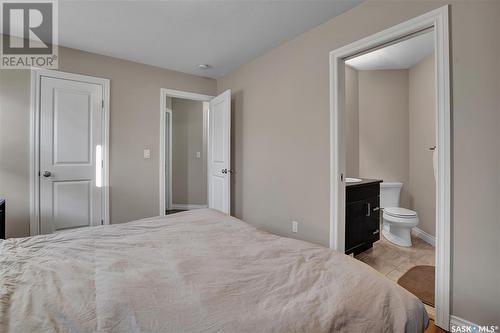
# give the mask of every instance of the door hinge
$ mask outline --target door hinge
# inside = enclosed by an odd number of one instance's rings
[[[104,223],[104,222],[101,218],[101,225],[105,224]]]
[[[104,168],[104,162],[105,161],[101,160],[101,168]]]
[[[102,107],[104,110],[104,100],[102,100]]]

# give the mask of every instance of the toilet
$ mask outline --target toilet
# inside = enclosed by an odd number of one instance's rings
[[[411,232],[412,228],[418,225],[419,220],[416,212],[405,208],[399,207],[400,203],[400,194],[403,184],[399,182],[382,182],[380,185],[380,207],[384,209],[382,214],[383,222],[383,228],[382,233],[385,238],[390,242],[400,246],[408,247],[412,247],[411,236]]]

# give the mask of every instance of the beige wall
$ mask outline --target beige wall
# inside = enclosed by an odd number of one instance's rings
[[[490,2],[464,3],[451,8],[452,32],[452,61],[453,148],[452,152],[453,164],[453,222],[452,226],[453,234],[453,313],[478,322],[500,322],[500,260],[498,260],[500,227],[498,208],[500,203],[499,188],[493,185],[500,181],[498,148],[500,140],[500,77],[499,73],[500,63],[500,2],[496,1],[493,6]],[[498,247],[495,254],[494,246]]]
[[[211,95],[216,93],[216,81],[151,66],[66,48],[59,48],[59,70],[110,79],[111,97],[110,108],[110,206],[112,223],[120,223],[159,214],[159,153],[160,87]],[[29,236],[29,189],[27,181],[29,158],[28,154],[29,140],[29,75],[28,71],[10,70],[1,70],[0,75],[2,83],[0,92],[1,104],[2,130],[0,134],[0,155],[2,159],[0,173],[0,195],[7,197],[7,237]],[[151,150],[151,159],[143,159],[143,151],[146,147]],[[19,180],[14,182],[10,175],[14,169]],[[15,146],[6,143],[12,142]]]
[[[410,208],[418,212],[419,218],[419,223],[418,227],[431,235],[435,236],[436,196],[436,184],[434,176],[433,163],[433,153],[428,149],[436,145],[436,134],[435,84],[434,55],[431,55],[417,64],[409,70],[409,184],[409,200]]]
[[[6,198],[6,237],[23,237],[29,235],[29,175],[28,171],[29,155],[29,147],[27,143],[29,138],[29,114],[28,110],[30,97],[29,93],[30,75],[29,71],[5,70],[0,70],[0,198]]]
[[[316,28],[278,47],[217,81],[219,93],[230,87],[233,91],[233,138],[232,155],[234,169],[232,206],[234,214],[253,224],[278,233],[328,245],[329,223],[329,64],[328,53],[332,50],[439,7],[448,3],[443,1],[368,1]],[[452,314],[479,323],[499,322],[500,316],[499,222],[498,212],[499,196],[499,166],[500,118],[499,57],[500,5],[499,1],[451,1],[451,38],[453,167],[452,238]],[[290,222],[294,219],[299,220],[299,233],[290,233]]]
[[[176,98],[172,98],[172,199],[173,204],[186,204],[207,205],[207,179],[206,160],[204,154],[204,145],[203,102]],[[200,158],[195,157],[198,151],[200,154]]]
[[[345,66],[345,95],[346,117],[346,122],[347,126],[345,131],[346,135],[346,175],[349,177],[359,177],[359,100],[358,77],[358,71],[350,66]]]
[[[409,182],[409,146],[408,77],[408,70],[364,70],[358,71],[359,89],[359,176],[363,178],[380,179],[387,182],[396,181],[403,183],[400,199],[400,206],[409,208],[408,186]]]

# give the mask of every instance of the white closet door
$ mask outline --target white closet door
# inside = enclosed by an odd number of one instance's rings
[[[102,165],[103,87],[98,84],[55,78],[42,77],[40,95],[40,193],[41,233],[45,234],[67,229],[101,224],[102,218]]]

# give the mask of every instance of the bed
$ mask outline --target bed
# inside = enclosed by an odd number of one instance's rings
[[[410,293],[388,280],[368,266],[350,257],[321,246],[264,232],[242,221],[210,209],[204,209],[114,225],[84,228],[55,234],[6,240],[0,243],[0,332],[285,332],[422,332],[429,320],[422,303]]]

